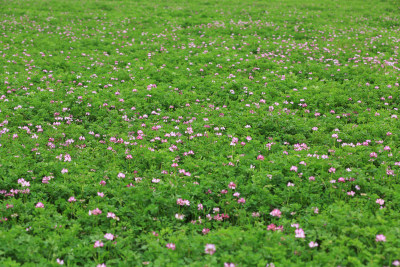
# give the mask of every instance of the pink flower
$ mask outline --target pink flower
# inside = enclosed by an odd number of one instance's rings
[[[202,204],[198,204],[198,210],[203,210],[203,205]]]
[[[179,220],[183,220],[185,216],[186,215],[180,214],[175,214],[175,218]]]
[[[104,236],[104,238],[108,239],[109,240],[113,240],[114,239],[114,235],[110,233],[106,233]]]
[[[233,263],[224,263],[224,267],[235,267],[237,266]]]
[[[392,265],[395,266],[400,266],[400,261],[398,260],[396,260],[392,262]]]
[[[386,242],[386,237],[384,235],[380,234],[378,235],[376,235],[376,242]]]
[[[290,168],[290,172],[291,171],[297,172],[298,171],[298,167],[297,166],[293,166]]]
[[[68,200],[68,202],[76,202],[77,201],[74,196],[71,196]]]
[[[205,247],[205,253],[208,254],[213,255],[215,253],[216,249],[215,245],[213,244],[206,244]]]
[[[42,202],[38,202],[35,207],[38,208],[44,208],[44,204]]]
[[[380,205],[384,205],[385,201],[382,199],[378,199],[377,198],[376,203]]]
[[[116,176],[119,178],[125,178],[125,174],[124,173],[120,173]]]
[[[370,154],[371,159],[373,157],[377,158],[377,153],[376,152],[373,152],[371,153]]]
[[[97,192],[98,196],[103,197],[104,197],[104,193],[102,192]]]
[[[257,158],[257,160],[259,160],[263,161],[265,159],[263,155],[258,155]]]
[[[105,184],[106,186],[106,183],[103,179],[100,183],[100,185],[104,186]]]
[[[305,234],[303,229],[301,228],[299,228],[295,230],[295,237],[298,238],[305,238]]]
[[[184,200],[180,198],[178,199],[177,200],[177,205],[183,206],[187,205],[185,206],[190,206],[190,202],[188,200]]]
[[[68,173],[68,169],[63,168],[61,171],[62,174],[67,173]]]
[[[56,260],[59,265],[64,265],[64,261],[59,259],[58,257]]]
[[[234,190],[235,188],[236,190],[236,184],[232,182],[230,182],[228,186],[229,188]]]
[[[318,243],[313,241],[312,240],[309,244],[310,249],[311,248],[318,247]]]
[[[211,230],[207,228],[203,228],[202,232],[204,236],[205,235],[208,234],[210,231]]]
[[[243,203],[244,204],[246,202],[244,198],[240,198],[238,201],[238,203]]]
[[[173,243],[170,243],[166,244],[166,246],[168,249],[175,250],[176,248],[175,244]]]
[[[99,241],[95,241],[94,246],[94,248],[101,247],[105,246],[104,245],[104,243],[102,241],[98,240]]]
[[[355,195],[355,192],[353,191],[351,191],[346,193],[348,194],[346,195],[353,196]]]
[[[114,218],[112,219],[116,218],[116,215],[114,213],[110,212],[107,213],[107,218]]]
[[[98,215],[102,213],[103,212],[99,209],[97,208],[93,210],[89,210],[89,215]]]
[[[280,218],[281,216],[281,211],[278,209],[274,209],[270,214],[271,216],[278,217]]]
[[[95,267],[106,267],[106,264],[102,263],[103,264],[99,264]]]

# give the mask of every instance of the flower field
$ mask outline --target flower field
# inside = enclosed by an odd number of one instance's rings
[[[393,0],[372,1],[208,0],[203,1],[53,0],[0,0],[0,266],[225,266],[400,266],[400,86],[400,2]]]

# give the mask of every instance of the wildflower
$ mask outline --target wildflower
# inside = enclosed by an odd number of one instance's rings
[[[188,200],[184,200],[180,198],[177,200],[177,205],[184,206],[184,205],[189,206],[190,206],[190,202]]]
[[[200,204],[198,204],[198,210],[203,210],[203,206],[200,202]]]
[[[106,267],[106,264],[102,263],[103,264],[99,264],[95,267]]]
[[[240,198],[238,201],[238,203],[243,203],[244,204],[246,202],[244,198]]]
[[[107,218],[114,218],[112,219],[116,218],[116,215],[114,213],[110,212],[107,213]]]
[[[179,220],[183,220],[185,216],[186,215],[180,214],[175,214],[175,218]]]
[[[176,248],[175,244],[173,243],[167,243],[166,246],[168,249],[175,250]]]
[[[296,171],[298,171],[298,167],[296,166],[291,166],[290,171],[298,172]]]
[[[202,232],[204,236],[205,235],[208,234],[210,231],[211,230],[207,228],[203,228]]]
[[[68,169],[63,168],[61,171],[62,174],[67,173],[68,173]]]
[[[234,190],[235,188],[236,190],[236,184],[232,182],[230,182],[228,186],[229,188]]]
[[[72,203],[70,202],[76,202],[77,201],[74,196],[71,196],[68,200],[68,202]]]
[[[376,203],[380,205],[384,205],[385,201],[382,199],[378,199],[377,198]]]
[[[270,214],[271,216],[278,217],[280,218],[281,216],[281,211],[278,209],[274,209]]]
[[[303,229],[301,228],[299,228],[295,230],[295,237],[298,238],[305,238],[305,234]]]
[[[267,226],[267,230],[270,230],[275,231],[276,229],[276,225],[275,224],[271,224]]]
[[[97,192],[97,195],[101,197],[104,197],[104,193],[102,192]]]
[[[109,240],[113,240],[114,239],[114,235],[110,233],[106,233],[104,236],[104,238],[108,239]]]
[[[386,237],[384,235],[380,234],[378,235],[376,235],[376,240],[375,238],[376,242],[386,242]]]
[[[101,247],[105,246],[104,245],[104,243],[102,241],[98,240],[99,241],[95,241],[94,246],[94,248]]]
[[[373,157],[377,158],[377,153],[376,152],[372,152],[371,154],[370,152],[370,157],[373,158]]]
[[[59,265],[64,265],[64,261],[59,259],[58,257],[56,260]]]
[[[224,267],[234,267],[237,266],[233,263],[224,263]]]
[[[100,185],[104,186],[105,184],[106,186],[106,183],[103,179],[100,183]]]
[[[400,261],[398,260],[396,260],[392,262],[392,265],[395,266],[400,266]]]
[[[35,207],[38,208],[44,208],[44,204],[42,202],[38,202]]]
[[[263,161],[265,159],[263,155],[258,155],[257,158],[257,160],[259,160]]]
[[[97,208],[93,210],[89,210],[89,215],[98,215],[102,213],[103,212],[99,209]]]
[[[125,178],[125,174],[124,173],[120,173],[116,176],[119,178]]]
[[[21,184],[23,188],[24,187],[29,187],[30,185],[30,183],[26,181],[22,178],[21,178],[19,179],[18,180],[18,184]]]
[[[311,248],[318,247],[318,243],[313,241],[312,240],[309,244],[310,249]]]
[[[64,161],[67,162],[68,161],[69,163],[72,159],[70,155],[68,154],[67,153],[64,157]]]
[[[351,191],[346,193],[348,194],[346,195],[353,196],[355,195],[355,192],[353,191]]]
[[[213,244],[206,244],[205,247],[205,253],[208,254],[213,255],[215,253],[216,249],[215,245]]]

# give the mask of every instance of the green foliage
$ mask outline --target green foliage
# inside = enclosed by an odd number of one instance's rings
[[[152,1],[2,0],[0,4],[2,36],[0,42],[0,266],[56,266],[62,262],[68,266],[209,266],[295,266],[390,266],[400,264],[399,129],[399,3],[393,0],[377,1],[227,1]]]

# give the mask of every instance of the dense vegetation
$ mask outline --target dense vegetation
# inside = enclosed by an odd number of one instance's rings
[[[229,0],[183,1],[122,1],[0,0],[0,266],[143,266],[400,266],[400,158],[399,87],[400,5],[399,1],[260,1]]]

